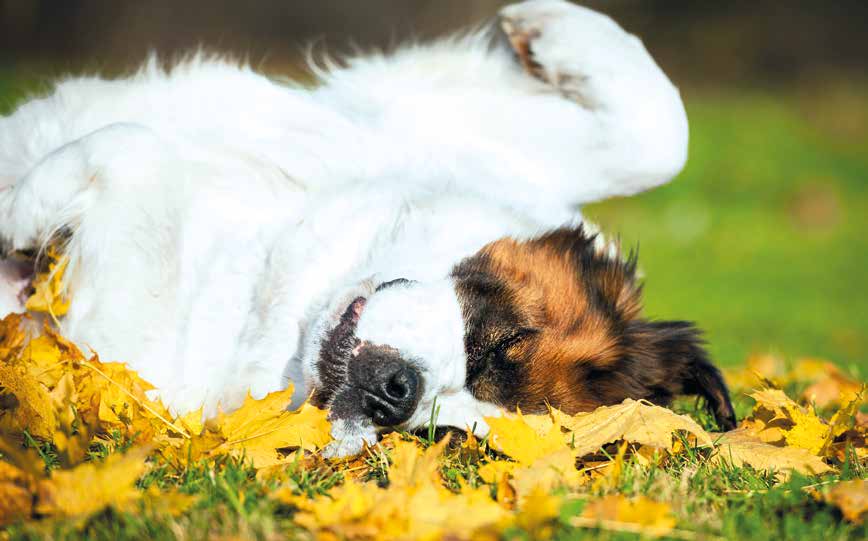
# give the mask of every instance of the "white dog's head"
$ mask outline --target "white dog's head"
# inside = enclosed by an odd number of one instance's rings
[[[635,279],[635,260],[613,257],[580,228],[558,230],[523,243],[508,238],[491,243],[475,255],[457,264],[448,278],[426,283],[400,278],[365,287],[341,301],[317,325],[305,363],[306,378],[314,389],[313,402],[330,409],[337,455],[359,451],[364,441],[373,442],[379,429],[393,427],[411,430],[427,425],[435,414],[438,425],[487,431],[482,417],[518,407],[527,412],[543,412],[549,404],[571,414],[632,397],[664,403],[680,392],[703,394],[722,426],[733,426],[734,419],[725,387],[717,371],[708,361],[695,328],[685,322],[651,322],[641,318],[640,291]]]

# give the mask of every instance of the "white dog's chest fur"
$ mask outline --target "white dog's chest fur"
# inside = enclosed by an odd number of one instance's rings
[[[442,279],[459,260],[474,253],[490,240],[507,234],[526,236],[543,230],[526,219],[517,219],[514,212],[492,206],[469,195],[383,194],[374,189],[343,189],[341,196],[292,194],[303,203],[301,211],[287,219],[284,206],[270,202],[268,194],[260,193],[262,203],[247,205],[221,197],[201,197],[189,208],[194,217],[184,220],[176,259],[165,264],[178,267],[177,278],[153,293],[156,308],[167,316],[153,323],[144,323],[149,329],[137,352],[131,352],[129,339],[105,335],[99,341],[113,350],[142,360],[136,364],[145,379],[162,382],[160,396],[180,411],[196,408],[204,402],[211,413],[219,402],[226,408],[235,407],[248,388],[256,397],[284,387],[290,379],[297,385],[296,400],[303,400],[311,390],[302,373],[301,358],[305,332],[331,299],[365,279],[374,283],[406,276],[422,281]],[[88,330],[69,328],[74,335],[87,337]],[[92,296],[100,299],[99,284],[94,284]],[[89,297],[88,287],[77,292],[77,297]],[[183,358],[185,363],[166,361]]]
[[[322,87],[312,90],[278,84],[248,69],[200,56],[166,73],[154,61],[132,78],[112,82],[88,77],[61,82],[49,97],[28,102],[0,124],[0,237],[12,250],[37,248],[62,227],[71,230],[69,282],[75,297],[62,329],[79,344],[93,347],[106,360],[128,360],[174,410],[232,408],[250,388],[256,397],[295,381],[297,402],[311,392],[303,361],[321,328],[323,314],[348,301],[361,284],[401,277],[422,281],[444,280],[453,266],[488,242],[506,235],[527,236],[578,218],[577,205],[615,195],[628,195],[668,181],[685,163],[688,125],[678,93],[638,41],[599,14],[554,0],[513,5],[501,14],[513,26],[535,38],[533,54],[542,71],[538,79],[526,74],[506,46],[490,47],[482,34],[403,49],[393,54],[352,60],[348,67],[321,74]],[[8,265],[1,262],[0,313],[20,309]]]

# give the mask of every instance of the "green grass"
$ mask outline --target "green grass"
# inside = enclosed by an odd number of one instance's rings
[[[687,447],[686,451],[658,465],[640,465],[634,458],[628,458],[619,476],[602,486],[585,485],[567,494],[558,521],[553,525],[552,540],[640,540],[639,534],[572,526],[569,519],[581,513],[587,502],[611,493],[633,496],[641,495],[670,504],[677,521],[675,533],[662,539],[809,540],[839,541],[868,538],[868,524],[858,526],[843,521],[838,510],[814,498],[809,489],[822,489],[837,481],[867,477],[868,471],[856,463],[845,464],[838,473],[813,478],[795,475],[786,481],[780,474],[709,463],[707,450]],[[325,493],[344,480],[342,475],[323,465],[310,470],[296,465],[288,468],[281,479],[263,480],[242,461],[225,457],[210,464],[202,463],[178,471],[168,467],[154,467],[139,483],[142,489],[154,484],[164,489],[175,487],[182,493],[197,495],[199,501],[179,518],[143,509],[135,513],[102,512],[83,523],[66,521],[34,523],[9,527],[5,534],[9,540],[50,539],[59,540],[138,540],[235,538],[265,540],[307,538],[292,522],[293,509],[267,497],[277,486],[288,486],[296,493],[311,497]],[[463,478],[470,485],[482,484],[476,472],[477,463],[451,450],[441,470],[448,487],[451,479]],[[362,479],[388,485],[387,450],[371,451]],[[531,533],[514,526],[504,532],[505,540],[533,540]],[[706,417],[687,401],[678,409],[701,420]]]

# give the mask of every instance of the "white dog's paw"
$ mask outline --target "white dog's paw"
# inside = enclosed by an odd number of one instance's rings
[[[359,454],[364,448],[366,444],[370,446],[377,443],[377,432],[372,424],[361,421],[351,421],[343,419],[332,419],[331,434],[334,440],[327,445],[322,451],[322,455],[326,458],[342,458]]]
[[[613,81],[635,83],[635,88],[641,88],[644,80],[659,76],[659,70],[639,39],[625,31],[608,16],[562,0],[533,0],[504,7],[500,12],[501,26],[524,68],[532,75],[552,85],[566,96],[591,109],[606,103]]]

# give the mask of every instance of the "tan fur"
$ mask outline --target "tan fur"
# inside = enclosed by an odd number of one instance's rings
[[[529,327],[539,331],[530,338],[518,343],[510,349],[510,357],[526,363],[528,379],[523,395],[527,408],[548,402],[569,412],[593,408],[597,403],[586,400],[577,373],[578,364],[605,366],[614,362],[619,354],[618,342],[611,328],[611,321],[602,313],[592,308],[574,253],[542,238],[527,242],[504,239],[494,242],[483,249],[482,253],[490,263],[489,271],[507,286],[511,303]],[[602,293],[631,314],[638,314],[640,305],[634,288],[626,276],[611,272],[604,276],[597,277]]]

